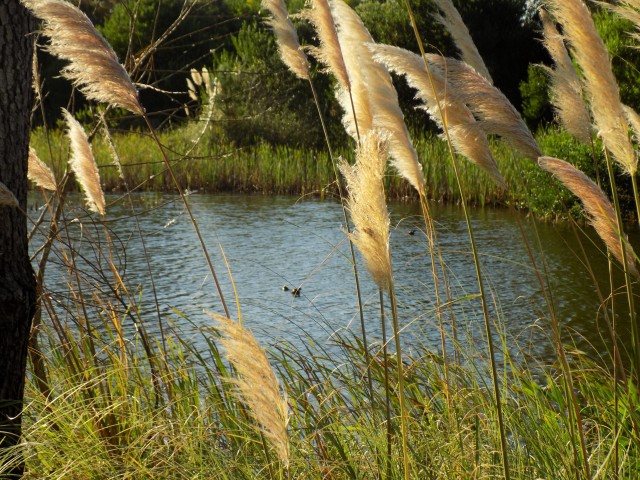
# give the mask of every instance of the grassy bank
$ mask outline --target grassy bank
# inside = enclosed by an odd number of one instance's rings
[[[266,448],[246,407],[238,399],[233,384],[234,375],[218,349],[218,335],[202,332],[210,347],[204,351],[193,349],[194,337],[177,334],[167,339],[167,353],[157,349],[152,362],[159,367],[160,398],[154,385],[144,349],[133,338],[123,338],[117,329],[103,325],[109,332],[92,338],[50,331],[43,337],[51,347],[46,364],[52,390],[46,398],[31,379],[27,385],[28,404],[25,411],[25,451],[29,478],[102,479],[106,478],[157,479],[207,478],[224,479],[291,478],[374,479],[380,471],[401,479],[400,447],[394,441],[391,464],[387,455],[386,436],[385,368],[380,345],[372,345],[373,360],[368,364],[361,343],[354,337],[341,339],[341,360],[316,346],[300,352],[282,345],[270,349],[272,362],[276,366],[288,399],[291,417],[289,421],[290,465],[284,472],[272,447]],[[445,372],[443,358],[424,349],[406,357],[406,390],[410,408],[411,461],[415,478],[496,478],[501,476],[494,400],[483,379],[489,376],[488,359],[479,351],[459,351],[464,362]],[[562,375],[554,365],[531,370],[506,358],[503,382],[504,413],[509,425],[509,449],[513,478],[573,479],[577,468]],[[602,478],[611,478],[615,469],[621,478],[636,478],[640,459],[634,438],[631,418],[636,415],[625,401],[615,403],[614,397],[627,398],[621,385],[616,394],[612,374],[577,353],[572,357],[575,387],[579,392],[590,463]],[[390,405],[393,419],[401,411],[395,394]],[[374,392],[369,391],[365,373],[369,365]],[[614,457],[616,440],[620,448],[617,463]]]
[[[326,150],[316,150],[264,144],[243,148],[221,143],[213,133],[201,138],[193,125],[160,133],[160,140],[170,153],[181,188],[209,192],[241,192],[245,193],[337,196],[333,164]],[[578,213],[579,207],[569,192],[539,169],[536,165],[502,143],[495,141],[493,148],[498,165],[510,188],[509,193],[501,189],[480,169],[467,161],[460,164],[461,179],[466,202],[473,205],[505,206],[509,204],[532,211],[538,216],[554,218],[573,208]],[[138,190],[173,191],[175,187],[167,174],[157,146],[148,134],[127,132],[114,135],[114,142],[130,186]],[[414,134],[415,147],[424,172],[427,197],[440,202],[460,204],[461,199],[445,142],[432,135]],[[581,167],[591,167],[593,162],[591,152],[562,131],[540,131],[536,139],[549,155],[565,158]],[[61,178],[68,156],[68,140],[62,131],[37,129],[32,135],[31,145]],[[98,134],[92,144],[105,191],[124,191],[124,184],[113,161],[112,151],[103,137]],[[385,179],[385,187],[389,198],[417,198],[415,191],[391,170]],[[342,149],[337,154],[352,161],[353,150]]]

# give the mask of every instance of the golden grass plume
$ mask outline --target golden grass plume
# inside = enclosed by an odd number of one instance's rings
[[[640,41],[640,2],[637,0],[617,0],[617,3],[606,3],[603,1],[597,2],[600,6],[607,8],[633,23],[637,32],[630,35],[638,41]]]
[[[423,194],[424,180],[421,166],[404,121],[404,117],[399,105],[397,94],[389,74],[383,66],[374,61],[367,45],[373,43],[373,39],[357,14],[343,0],[332,0],[331,5],[333,16],[336,22],[339,40],[352,87],[352,94],[356,108],[356,114],[360,135],[364,137],[371,128],[389,132],[388,147],[393,166],[419,193]],[[350,113],[351,109],[343,100],[342,104],[345,111],[345,127],[353,136],[355,120]]]
[[[123,66],[119,63],[115,52],[85,14],[72,4],[61,0],[22,0],[25,6],[44,22],[44,34],[50,38],[49,52],[69,62],[62,72],[64,76],[72,81],[87,97],[96,101],[122,107],[136,114],[143,114],[144,110],[138,101],[136,89]]]
[[[528,128],[519,113],[502,92],[495,87],[485,78],[464,62],[434,54],[430,54],[426,56],[432,69],[447,79],[450,86],[458,97],[467,105],[479,122],[480,126],[485,133],[498,135],[527,157],[535,161],[542,153]]]
[[[262,0],[261,6],[268,10],[272,15],[268,22],[275,34],[281,59],[285,64],[295,75],[304,80],[310,80],[309,65],[305,54],[301,49],[297,33],[288,15],[287,9],[283,0]]]
[[[350,84],[350,91],[343,88],[338,90],[337,97],[344,112],[343,122],[346,132],[357,141],[359,134],[364,135],[373,128],[373,115],[368,94],[367,77],[367,71],[359,66],[365,66],[366,59],[360,46],[373,41],[369,33],[362,23],[358,15],[342,2],[330,1],[331,12],[336,28],[340,48]]]
[[[640,142],[640,115],[632,108],[626,105],[623,105],[623,110],[628,121],[631,127],[633,132],[634,138],[637,143]]]
[[[85,194],[87,207],[92,211],[105,216],[105,201],[97,165],[94,158],[87,136],[79,122],[67,110],[63,109],[63,113],[67,122],[71,153],[69,163],[75,175]]]
[[[390,222],[385,196],[383,182],[388,154],[388,146],[386,138],[379,131],[373,130],[360,139],[356,152],[356,160],[353,166],[343,160],[339,165],[340,170],[345,178],[349,195],[347,206],[354,224],[354,231],[349,234],[351,239],[363,256],[367,269],[380,289],[385,290],[389,289],[392,277],[389,234]]]
[[[0,182],[0,206],[19,207],[19,203],[17,199],[11,190],[2,182]]]
[[[437,72],[432,72],[433,86],[430,80],[423,61],[420,56],[398,47],[378,44],[371,44],[370,48],[376,61],[383,63],[389,70],[406,77],[408,84],[417,91],[417,96],[423,103],[423,107],[439,126],[443,129],[443,123],[438,106],[439,101],[451,140],[456,151],[480,167],[502,188],[506,188],[506,183],[499,170],[491,151],[485,134],[471,112],[466,106],[456,95],[454,90],[448,86],[447,80]]]
[[[349,78],[339,42],[335,25],[328,0],[311,0],[308,8],[301,13],[302,18],[309,20],[315,28],[320,42],[320,47],[308,47],[309,51],[323,64],[326,65],[328,71],[334,75],[344,90],[350,91],[350,83]]]
[[[623,232],[619,231],[614,207],[599,187],[581,171],[567,162],[551,157],[542,157],[537,161],[541,167],[554,175],[575,195],[580,199],[586,211],[595,230],[618,261],[623,264],[623,251],[621,245],[621,237],[624,244],[624,253],[629,271],[638,278],[638,271],[636,266],[635,255],[632,248]]]
[[[543,26],[543,43],[555,63],[555,68],[544,67],[550,79],[549,95],[560,124],[572,135],[582,143],[589,144],[592,138],[592,124],[590,115],[583,96],[582,84],[564,44],[564,39],[557,30],[546,11],[540,10],[540,16]]]
[[[637,159],[628,135],[628,127],[620,99],[619,89],[611,67],[611,62],[606,48],[596,29],[587,6],[580,0],[547,0],[546,5],[555,20],[561,24],[565,38],[569,41],[570,50],[582,71],[585,89],[588,95],[592,116],[598,135],[602,137],[604,145],[627,173],[634,175],[637,170]]]
[[[238,378],[234,381],[240,400],[247,405],[266,438],[273,444],[283,465],[287,466],[289,462],[289,442],[287,428],[289,418],[287,400],[281,393],[278,381],[265,353],[251,332],[244,328],[240,324],[220,315],[208,313],[217,323],[216,328],[223,334],[221,342],[225,349],[226,357],[236,370]]]
[[[54,175],[52,171],[37,155],[36,151],[31,147],[29,148],[28,165],[28,176],[29,180],[33,181],[37,186],[46,190],[54,191],[57,190],[57,183]]]
[[[436,20],[444,26],[451,34],[457,47],[460,51],[463,60],[491,83],[493,82],[488,70],[461,16],[451,0],[433,0],[442,13],[442,15],[435,15]]]

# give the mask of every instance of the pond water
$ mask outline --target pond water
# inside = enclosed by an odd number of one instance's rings
[[[359,335],[360,325],[354,279],[340,204],[332,200],[271,196],[191,194],[189,200],[210,253],[226,299],[233,315],[237,315],[233,286],[221,253],[222,247],[233,278],[244,322],[263,342],[314,342],[327,346],[335,332],[351,331]],[[602,245],[591,231],[581,234],[579,243],[570,224],[534,223],[523,215],[504,209],[472,209],[470,213],[490,298],[490,313],[512,344],[525,355],[545,360],[554,358],[548,312],[516,220],[518,215],[532,247],[538,268],[551,287],[557,315],[567,335],[573,331],[578,347],[595,353],[606,351],[608,332],[592,276],[600,280],[604,296],[608,296],[608,268]],[[198,327],[213,325],[205,311],[223,313],[216,289],[190,221],[178,196],[165,194],[134,194],[133,209],[129,201],[114,195],[108,196],[108,224],[112,237],[112,253],[120,264],[125,282],[140,301],[141,315],[149,332],[157,333],[159,326],[145,254],[138,229],[142,231],[163,321],[172,324],[199,342]],[[418,205],[393,201],[390,205],[392,221],[391,244],[400,320],[408,347],[421,343],[438,352],[441,347],[428,243]],[[432,204],[432,214],[437,224],[439,245],[448,274],[459,336],[482,341],[484,331],[475,273],[464,216],[460,207]],[[103,226],[79,208],[65,212],[68,224],[63,243],[75,245],[77,266],[89,285],[100,285],[100,271],[95,267],[106,258]],[[368,340],[377,342],[381,336],[378,292],[357,255]],[[63,266],[62,250],[56,249],[47,272],[46,287],[55,298],[69,298],[69,274]],[[301,295],[295,298],[284,286],[301,288]],[[37,235],[31,244],[34,253],[43,240]],[[451,324],[445,314],[445,329],[450,342]],[[37,196],[31,197],[31,206],[36,208]],[[629,322],[621,313],[619,322]],[[133,325],[124,326],[133,335]],[[80,207],[81,197],[72,199]],[[591,275],[584,258],[589,258]]]

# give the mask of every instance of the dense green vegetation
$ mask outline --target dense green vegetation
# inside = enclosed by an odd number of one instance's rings
[[[204,192],[239,192],[269,194],[317,195],[336,198],[338,194],[332,162],[326,150],[274,145],[263,142],[243,147],[224,145],[206,141],[207,136],[195,145],[192,140],[200,133],[193,128],[184,128],[165,132],[161,137],[162,142],[172,154],[179,181],[186,189]],[[500,168],[511,188],[510,194],[497,188],[487,175],[470,163],[461,164],[466,203],[481,206],[506,206],[510,204],[530,210],[538,216],[555,219],[564,217],[568,208],[578,214],[581,208],[573,196],[558,183],[550,180],[534,163],[518,155],[506,146],[496,142],[494,147]],[[131,185],[142,191],[153,190],[170,191],[174,189],[153,140],[145,134],[126,133],[115,136],[115,144]],[[461,203],[461,196],[455,185],[454,172],[449,162],[443,161],[447,154],[446,143],[428,134],[422,137],[415,135],[415,145],[424,168],[428,197],[439,202]],[[541,131],[537,139],[549,154],[567,159],[594,175],[591,151],[574,140],[568,134],[557,131]],[[99,137],[94,142],[93,146],[105,190],[123,192],[124,184],[112,159],[111,151],[103,138]],[[392,198],[417,198],[415,192],[390,169],[385,181],[386,193]],[[58,173],[64,171],[68,139],[57,131],[51,141],[56,147],[51,162]],[[43,130],[39,129],[32,135],[32,145],[36,150],[46,152],[47,140]],[[350,159],[354,154],[346,149],[338,153]]]

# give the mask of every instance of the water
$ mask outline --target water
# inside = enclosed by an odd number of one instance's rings
[[[335,332],[361,332],[356,293],[341,208],[337,202],[306,198],[236,195],[191,195],[189,199],[233,317],[238,315],[233,286],[235,285],[243,320],[264,342],[314,342],[328,346]],[[164,326],[173,325],[196,342],[202,341],[197,328],[213,324],[206,311],[224,313],[215,286],[193,228],[177,195],[140,194],[133,197],[134,207],[144,238]],[[477,209],[470,212],[491,303],[491,315],[509,339],[525,355],[545,360],[554,358],[548,311],[513,213],[507,210]],[[149,272],[137,224],[129,202],[115,196],[108,196],[108,224],[112,237],[112,250],[107,249],[103,225],[94,223],[80,208],[70,209],[64,214],[69,226],[61,238],[75,248],[79,273],[84,291],[112,286],[105,258],[112,254],[120,266],[125,283],[140,301],[141,315],[149,332],[156,335],[159,329]],[[606,324],[583,255],[570,225],[535,223],[521,215],[521,221],[531,243],[538,268],[552,288],[558,316],[565,332],[576,334],[577,347],[597,353],[606,351]],[[401,322],[408,349],[420,343],[436,351],[440,350],[440,337],[428,244],[418,206],[392,202],[392,251]],[[439,244],[451,284],[459,336],[482,341],[485,336],[474,267],[465,220],[459,207],[432,205],[432,213],[437,225]],[[45,284],[63,312],[70,304],[69,279],[61,248],[54,249]],[[381,339],[378,292],[357,256],[369,341]],[[601,245],[592,233],[580,236],[595,277],[600,280],[606,297],[607,264]],[[301,296],[297,298],[281,287],[301,288]],[[135,335],[131,321],[123,325],[128,335]],[[37,235],[32,243],[33,252],[43,241]],[[450,346],[451,327],[445,315],[447,337]],[[225,254],[234,284],[230,280],[221,249]],[[72,320],[75,314],[68,308],[67,319]],[[92,322],[98,322],[97,314],[89,314]],[[82,198],[73,199],[79,207]]]

